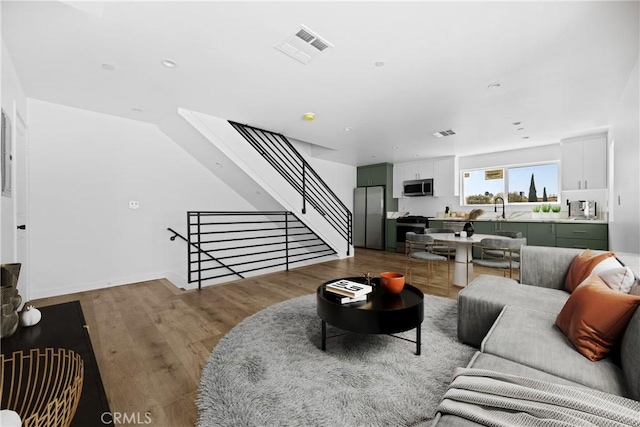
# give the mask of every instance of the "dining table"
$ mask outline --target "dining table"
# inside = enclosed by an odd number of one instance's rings
[[[454,270],[452,282],[455,286],[465,287],[474,276],[472,248],[474,244],[478,245],[485,238],[499,239],[504,237],[496,235],[482,234],[474,234],[471,236],[461,236],[454,233],[425,233],[430,236],[437,242],[447,243],[447,246],[453,246],[455,250]]]

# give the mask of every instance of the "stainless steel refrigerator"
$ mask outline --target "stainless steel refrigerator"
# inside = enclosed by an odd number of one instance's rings
[[[381,250],[385,249],[385,218],[384,193],[385,187],[381,186],[375,186],[371,187],[359,187],[354,189],[354,246]]]

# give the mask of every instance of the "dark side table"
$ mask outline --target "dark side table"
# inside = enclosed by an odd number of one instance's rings
[[[341,304],[326,296],[325,285],[341,279],[335,279],[324,283],[317,288],[317,313],[321,320],[322,332],[321,350],[326,350],[326,323],[346,331],[365,334],[387,334],[405,340],[416,343],[416,355],[421,355],[421,326],[424,316],[424,295],[418,288],[406,283],[400,294],[392,294],[384,292],[379,284],[379,278],[373,279],[374,291],[370,293],[367,300],[353,303]],[[393,335],[394,334],[416,328],[416,341]],[[364,277],[349,277],[344,279],[364,284]]]
[[[15,351],[27,351],[33,348],[63,348],[72,350],[82,357],[84,364],[84,376],[83,387],[78,406],[70,427],[101,426],[113,426],[110,410],[83,313],[79,301],[73,301],[46,307],[38,307],[42,314],[42,319],[37,325],[29,327],[19,327],[15,334],[1,340],[1,353],[8,356]]]

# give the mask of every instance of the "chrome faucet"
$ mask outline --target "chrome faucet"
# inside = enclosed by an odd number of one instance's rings
[[[502,215],[501,215],[503,219],[506,219],[505,214],[505,206],[504,199],[501,197],[499,196],[494,198],[494,212],[498,213],[497,212],[497,207],[496,203],[498,200],[499,198],[502,203]]]

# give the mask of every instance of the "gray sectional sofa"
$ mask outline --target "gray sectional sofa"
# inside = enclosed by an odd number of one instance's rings
[[[568,293],[563,290],[566,275],[573,258],[582,251],[575,249],[523,246],[521,254],[520,281],[495,276],[481,275],[460,292],[458,306],[458,340],[480,348],[468,365],[469,368],[483,369],[545,381],[557,384],[584,387],[640,401],[640,309],[636,310],[623,336],[620,348],[611,356],[594,363],[579,353],[555,325],[555,319],[569,297]],[[431,425],[439,427],[477,425],[470,421],[451,415],[443,415],[439,413]]]

